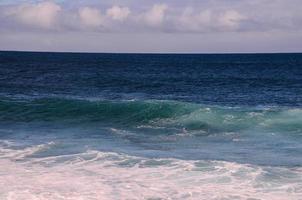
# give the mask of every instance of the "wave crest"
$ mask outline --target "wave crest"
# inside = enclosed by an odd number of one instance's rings
[[[51,121],[82,123],[92,122],[131,127],[147,127],[155,129],[161,128],[168,129],[174,128],[185,131],[195,131],[204,132],[208,134],[218,132],[235,132],[243,130],[258,129],[272,131],[282,131],[300,133],[302,132],[302,109],[266,108],[261,109],[253,107],[237,108],[210,106],[199,104],[171,101],[145,100],[147,101],[92,101],[69,99],[61,99],[45,98],[26,101],[0,100],[0,120],[3,122],[7,121],[16,122]]]

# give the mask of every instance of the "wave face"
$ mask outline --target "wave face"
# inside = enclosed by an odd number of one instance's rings
[[[150,122],[151,120],[178,117],[187,113],[193,112],[196,106],[179,102],[157,101],[93,101],[69,99],[63,99],[47,98],[45,99],[41,99],[29,101],[20,101],[22,102],[8,100],[0,102],[1,114],[1,120],[6,121],[55,121],[66,120],[75,121],[79,120],[90,121],[103,121],[121,123],[123,122],[128,123],[138,123]]]
[[[222,107],[173,101],[144,100],[134,101],[93,101],[72,99],[44,98],[40,99],[15,100],[9,99],[0,101],[0,115],[1,122],[10,128],[22,129],[22,134],[41,137],[44,133],[35,133],[38,126],[38,131],[47,131],[51,129],[54,133],[49,138],[60,137],[64,140],[85,138],[84,143],[77,147],[95,145],[88,143],[92,140],[110,140],[106,146],[111,150],[117,150],[122,145],[126,146],[121,152],[130,152],[140,148],[142,152],[134,152],[134,155],[144,156],[171,157],[185,159],[216,159],[256,164],[295,166],[302,164],[300,154],[302,150],[302,110],[297,108],[239,107]],[[71,152],[78,151],[69,143]],[[56,133],[54,129],[54,124],[61,129]],[[69,148],[63,145],[62,152]],[[261,157],[264,152],[270,157]],[[151,150],[156,151],[156,154],[147,152]],[[28,124],[25,128],[23,123]],[[277,161],[274,156],[278,156]]]
[[[302,109],[296,108],[260,107],[222,107],[173,101],[159,101],[155,100],[143,101],[94,101],[73,99],[45,98],[44,99],[24,100],[23,101],[10,99],[0,100],[0,121],[5,122],[61,122],[63,121],[72,123],[85,122],[96,122],[114,124],[127,127],[146,126],[157,128],[161,127],[166,128],[173,127],[188,131],[199,131],[207,134],[223,132],[232,132],[253,129],[261,129],[264,131],[272,131],[291,134],[298,136],[301,135],[302,123]]]
[[[302,195],[302,54],[214,55],[83,54],[75,54],[0,52],[0,198],[5,200],[34,199],[76,200],[81,199],[188,199],[230,200],[237,199],[252,200],[257,199],[298,200]]]

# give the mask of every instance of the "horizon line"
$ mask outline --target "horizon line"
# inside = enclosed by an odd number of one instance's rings
[[[169,55],[173,54],[178,55],[188,55],[192,54],[199,55],[214,55],[237,54],[302,54],[302,50],[301,52],[206,52],[208,53],[202,52],[108,52],[80,51],[49,51],[45,50],[40,51],[36,50],[0,50],[0,52],[7,52],[26,53],[56,53],[61,54],[59,53],[79,54],[152,54],[157,55],[155,54],[161,55],[165,55],[169,54]]]

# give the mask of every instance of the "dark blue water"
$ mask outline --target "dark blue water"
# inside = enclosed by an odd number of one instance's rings
[[[0,52],[0,139],[14,142],[13,148],[21,148],[48,142],[56,142],[56,146],[32,156],[41,157],[77,153],[92,149],[118,152],[149,157],[163,157],[196,160],[222,160],[265,165],[302,166],[302,54],[230,54],[222,55],[160,54],[89,54],[65,53]]]
[[[81,54],[59,53],[40,53],[0,52],[0,93],[4,96],[47,96],[54,95],[112,99],[132,99],[136,98],[149,99],[169,99],[217,105],[228,105],[237,106],[246,105],[257,106],[261,105],[292,106],[302,106],[302,54],[266,54],[192,55],[188,54],[184,55],[128,54]]]

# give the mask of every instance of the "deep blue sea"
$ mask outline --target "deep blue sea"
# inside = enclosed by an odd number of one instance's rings
[[[301,199],[302,195],[302,54],[119,54],[0,52],[0,199],[180,199]]]

